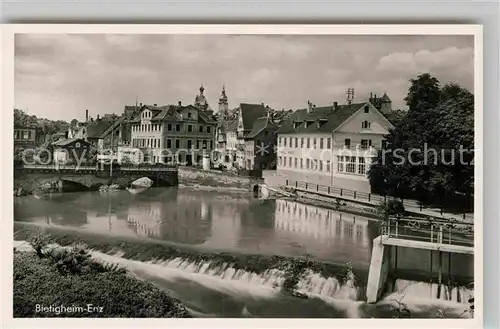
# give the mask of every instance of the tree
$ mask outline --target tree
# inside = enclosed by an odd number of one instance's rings
[[[77,119],[73,119],[72,121],[71,119],[70,125],[73,127],[77,126],[79,122]]]
[[[428,74],[424,74],[415,79],[410,80],[411,84],[406,101],[410,109],[394,123],[394,127],[386,138],[385,150],[380,151],[376,160],[369,170],[369,177],[374,192],[400,197],[414,198],[424,201],[432,201],[441,205],[446,199],[456,200],[456,191],[471,196],[473,189],[474,168],[471,163],[473,152],[463,152],[464,149],[472,150],[474,146],[474,97],[472,93],[456,84],[448,84],[439,89],[439,81]]]

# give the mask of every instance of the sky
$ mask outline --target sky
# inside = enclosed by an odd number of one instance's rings
[[[395,36],[311,35],[307,36],[287,35],[177,35],[73,34],[17,34],[15,38],[15,106],[39,117],[69,121],[73,119],[84,120],[86,108],[92,118],[98,114],[111,113],[121,114],[125,105],[138,103],[163,105],[179,103],[192,104],[201,84],[211,107],[216,111],[223,83],[225,86],[230,108],[235,108],[241,103],[263,103],[275,109],[293,109],[306,108],[308,100],[317,106],[345,103],[347,88],[355,88],[355,102],[366,101],[371,93],[381,96],[385,91],[393,101],[393,108],[404,108],[404,98],[408,90],[409,80],[427,71],[442,83],[455,82],[473,92],[473,36]]]

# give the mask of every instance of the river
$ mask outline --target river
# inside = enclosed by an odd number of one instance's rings
[[[244,193],[206,191],[187,188],[153,188],[134,194],[125,190],[106,192],[83,192],[47,195],[40,197],[29,196],[16,198],[14,202],[14,221],[32,222],[45,225],[69,227],[76,230],[123,237],[152,239],[196,246],[203,249],[289,256],[311,255],[318,260],[339,264],[351,263],[353,267],[368,270],[373,240],[379,233],[378,223],[368,218],[286,200],[260,200]],[[94,256],[100,260],[124,264],[136,277],[149,280],[183,302],[195,316],[209,317],[389,317],[393,315],[391,297],[371,306],[357,299],[356,287],[340,286],[335,279],[319,277],[313,273],[299,283],[299,287],[309,295],[309,299],[300,299],[283,293],[275,287],[279,282],[279,274],[273,273],[258,276],[229,269],[211,272],[181,260],[165,262],[140,262],[94,251]],[[411,296],[396,295],[411,304],[412,315],[418,317],[436,317],[437,308],[448,317],[462,317],[467,305],[455,302],[431,299],[432,285],[425,283],[398,282],[399,288],[411,284]]]

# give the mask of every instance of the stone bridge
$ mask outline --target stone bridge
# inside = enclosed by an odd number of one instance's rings
[[[29,194],[37,190],[55,190],[61,192],[65,192],[89,190],[98,190],[100,186],[105,185],[117,184],[122,188],[130,186],[132,182],[140,178],[146,177],[152,180],[155,187],[174,186],[178,185],[178,172],[176,167],[152,167],[142,168],[138,167],[116,168],[100,168],[96,166],[61,166],[61,167],[41,165],[25,165],[14,169],[14,189],[20,194]]]

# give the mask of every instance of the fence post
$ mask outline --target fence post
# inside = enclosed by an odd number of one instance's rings
[[[305,186],[306,191],[308,188],[308,183],[306,181]]]
[[[288,186],[288,179],[286,179],[285,185]]]
[[[342,196],[343,189],[341,187],[340,192],[340,196]]]
[[[295,186],[297,189],[298,185],[298,181],[296,181]]]
[[[317,192],[319,192],[319,184],[315,184],[317,185]]]
[[[328,186],[328,194],[330,194],[330,186]]]
[[[356,199],[356,191],[354,191],[353,194],[354,195],[354,199]]]

